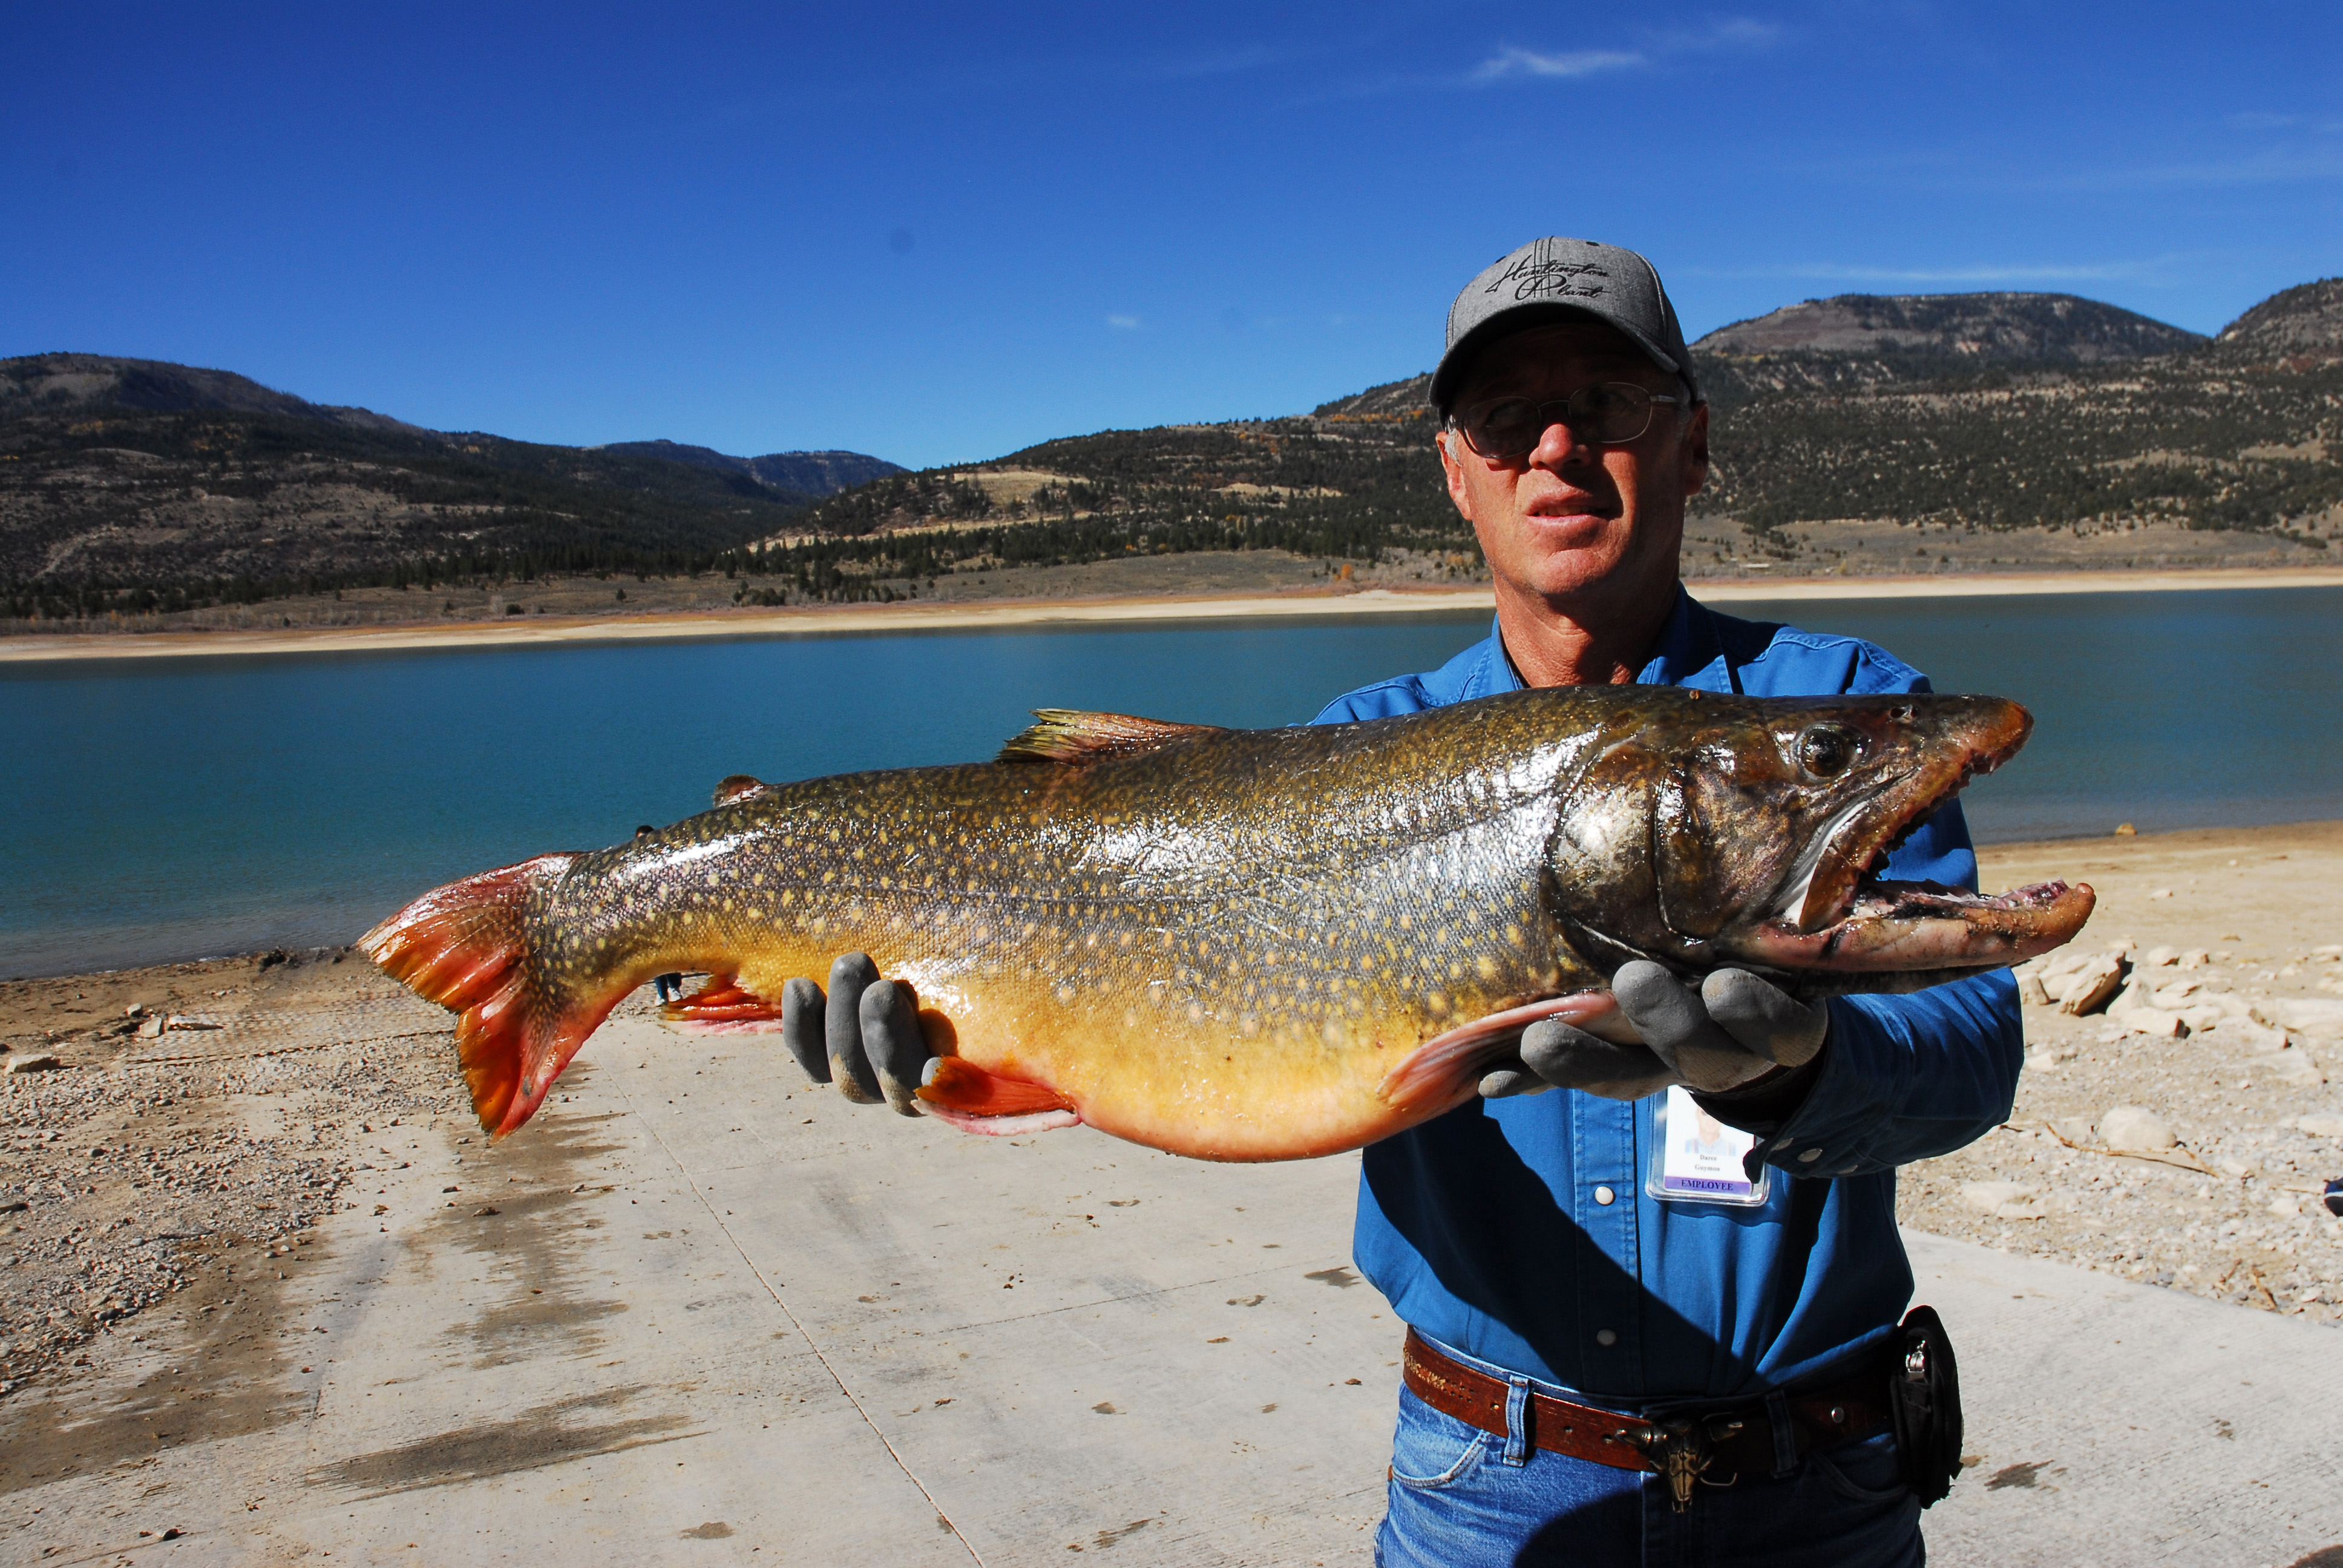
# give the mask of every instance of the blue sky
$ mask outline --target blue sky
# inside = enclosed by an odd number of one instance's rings
[[[1792,301],[1837,293],[2026,288],[2077,292],[2207,331],[2280,287],[2343,271],[2343,5],[1803,4],[1694,11],[1559,5],[780,6],[31,5],[0,5],[10,90],[0,100],[0,356],[69,348],[219,366],[319,401],[361,404],[424,425],[576,444],[662,436],[742,453],[836,446],[921,465],[986,458],[1056,434],[1287,412],[1430,367],[1448,300],[1471,273],[1529,236],[1563,232],[1636,246],[1658,262],[1692,335]]]

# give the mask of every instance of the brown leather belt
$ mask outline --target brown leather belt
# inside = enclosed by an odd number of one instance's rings
[[[1668,1476],[1679,1512],[1689,1506],[1694,1483],[1705,1476],[1769,1475],[1778,1468],[1775,1434],[1765,1402],[1648,1421],[1563,1400],[1531,1390],[1524,1402],[1526,1437],[1533,1447],[1618,1468],[1653,1472]],[[1511,1386],[1506,1381],[1462,1364],[1409,1330],[1403,1353],[1403,1384],[1429,1406],[1484,1432],[1505,1437]],[[1794,1454],[1870,1435],[1891,1423],[1885,1376],[1880,1371],[1870,1371],[1785,1395]]]

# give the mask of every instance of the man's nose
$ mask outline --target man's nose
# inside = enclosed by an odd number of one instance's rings
[[[1538,442],[1529,455],[1529,465],[1558,469],[1570,464],[1591,460],[1597,449],[1594,445],[1584,440],[1564,421],[1557,418],[1548,423],[1541,433]]]

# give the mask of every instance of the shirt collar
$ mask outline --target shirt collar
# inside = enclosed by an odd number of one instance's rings
[[[1465,694],[1467,698],[1477,698],[1523,689],[1525,686],[1505,648],[1501,623],[1493,616],[1487,654],[1473,672]]]
[[[1734,689],[1716,615],[1693,598],[1679,581],[1669,619],[1658,638],[1652,657],[1636,677],[1638,684],[1664,684],[1725,694]]]

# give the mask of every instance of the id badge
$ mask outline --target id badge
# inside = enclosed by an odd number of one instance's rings
[[[1724,1125],[1701,1109],[1686,1088],[1673,1086],[1654,1111],[1656,1129],[1644,1191],[1656,1201],[1756,1206],[1767,1201],[1770,1170],[1762,1167],[1755,1183],[1747,1180],[1744,1161],[1758,1141],[1756,1135]]]

